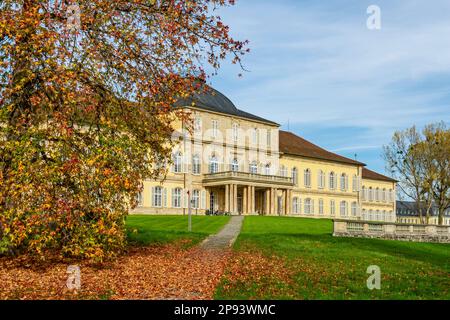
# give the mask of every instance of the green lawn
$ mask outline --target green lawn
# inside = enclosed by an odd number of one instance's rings
[[[245,217],[243,229],[234,246],[236,253],[261,251],[265,257],[277,256],[283,258],[286,270],[290,270],[288,281],[270,281],[260,276],[245,283],[233,282],[233,275],[226,274],[216,293],[217,299],[450,299],[450,245],[446,244],[419,243],[369,239],[343,238],[332,237],[332,222],[328,220],[280,217]],[[378,265],[381,270],[381,290],[369,290],[366,285],[366,281],[369,276],[366,272],[369,265]]]
[[[217,232],[229,221],[230,217],[224,216],[192,216],[192,232],[188,232],[188,216],[165,216],[143,215],[129,215],[126,221],[128,237],[131,243],[141,245],[160,244],[185,239],[192,240],[191,245],[198,243],[209,235]]]

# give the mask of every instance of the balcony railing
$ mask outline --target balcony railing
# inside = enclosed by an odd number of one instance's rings
[[[245,172],[233,171],[227,171],[223,172],[214,173],[206,174],[205,173],[204,180],[231,179],[242,179],[255,181],[268,182],[284,183],[288,184],[292,184],[292,178],[290,177],[279,176],[258,174]]]

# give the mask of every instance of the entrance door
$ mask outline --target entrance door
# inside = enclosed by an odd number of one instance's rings
[[[216,196],[215,192],[210,192],[210,202],[209,207],[211,212],[215,212],[216,210]]]
[[[242,214],[243,210],[243,200],[241,195],[238,195],[237,201],[238,211],[239,214]]]

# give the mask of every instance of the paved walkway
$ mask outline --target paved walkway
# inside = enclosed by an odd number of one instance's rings
[[[200,246],[204,249],[224,249],[232,246],[232,245],[236,239],[240,232],[244,218],[244,216],[232,216],[228,224],[218,233],[210,236],[203,241]]]

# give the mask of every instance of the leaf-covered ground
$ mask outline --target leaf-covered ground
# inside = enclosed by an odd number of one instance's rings
[[[76,262],[64,262],[48,261],[45,265],[32,263],[28,258],[18,258],[13,260],[4,258],[0,259],[0,299],[212,299],[216,288],[219,282],[229,255],[229,251],[208,251],[202,250],[197,247],[186,249],[186,244],[182,241],[175,244],[135,248],[114,262],[101,266],[80,263],[81,275],[81,288],[79,292],[70,291],[66,285],[68,276],[67,271],[68,265]]]

